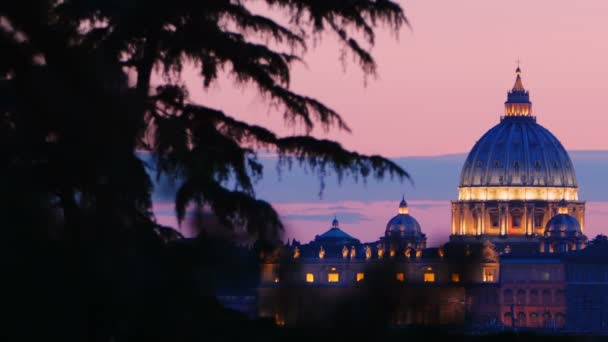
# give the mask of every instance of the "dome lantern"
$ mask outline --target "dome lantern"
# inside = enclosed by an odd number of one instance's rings
[[[399,206],[398,213],[399,214],[409,214],[409,209],[407,203],[404,198],[404,196],[403,196]]]
[[[516,70],[516,79],[514,85],[512,89],[507,95],[507,100],[505,103],[505,117],[510,117],[514,116],[519,117],[532,117],[532,104],[529,99],[529,95],[528,91],[524,88],[523,83],[521,77],[521,70],[519,65]]]
[[[568,204],[566,200],[564,199],[562,199],[558,204],[558,214],[568,214]]]

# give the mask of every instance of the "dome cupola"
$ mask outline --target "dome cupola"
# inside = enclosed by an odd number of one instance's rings
[[[570,234],[575,234],[581,232],[580,224],[575,218],[567,214],[557,214],[552,218],[548,221],[545,230],[545,234],[549,236],[556,235],[560,235],[561,233]]]
[[[409,209],[406,202],[403,197],[398,209],[398,214],[389,220],[386,227],[386,233],[385,231],[387,237],[391,236],[396,237],[409,235],[408,236],[418,235],[422,234],[420,225],[416,219],[409,214]]]
[[[557,252],[561,253],[574,250],[579,250],[585,247],[587,240],[586,236],[582,233],[582,229],[580,223],[576,218],[568,214],[568,205],[567,201],[563,200],[558,203],[558,214],[552,217],[547,223],[545,229],[544,238],[541,244],[541,252],[547,252],[552,253]]]
[[[519,65],[516,70],[516,78],[515,83],[512,89],[507,96],[507,100],[505,103],[505,116],[532,116],[532,104],[529,99],[529,95],[528,91],[524,88],[523,83],[521,77],[521,70]]]
[[[521,79],[521,71],[518,66],[515,84],[505,103],[505,116],[501,117],[500,123],[489,130],[478,140],[470,152],[462,169],[459,190],[459,200],[549,200],[556,201],[563,198],[569,201],[578,200],[578,187],[574,168],[567,152],[558,139],[548,130],[536,122],[536,118],[531,115],[531,104],[528,91],[524,89]]]

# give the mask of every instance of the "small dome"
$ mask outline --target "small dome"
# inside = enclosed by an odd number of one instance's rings
[[[563,232],[569,235],[571,234],[580,233],[581,231],[580,225],[577,219],[567,214],[558,214],[549,220],[546,226],[545,234],[550,236],[555,234],[559,234]]]
[[[421,234],[421,229],[420,225],[415,218],[408,214],[399,214],[395,216],[387,223],[386,232],[387,235],[396,235],[402,232],[406,235],[416,235]]]
[[[335,217],[329,230],[320,235],[317,235],[313,241],[317,243],[321,243],[326,246],[338,246],[358,244],[361,242],[352,236],[348,234],[339,228],[339,221]]]
[[[386,235],[395,237],[404,236],[420,235],[422,233],[420,225],[416,219],[409,214],[409,209],[405,200],[403,198],[399,206],[398,214],[389,220],[386,227]]]

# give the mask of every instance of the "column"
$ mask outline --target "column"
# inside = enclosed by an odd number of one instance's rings
[[[581,233],[585,234],[584,233],[585,217],[585,206],[584,204],[582,205],[577,205],[577,219],[579,222],[581,229]]]
[[[456,202],[452,202],[452,235],[456,235],[457,233],[458,223],[458,207]]]
[[[525,218],[526,230],[526,234],[528,235],[532,235],[534,230],[534,204],[525,204],[525,214],[526,220]]]
[[[508,207],[506,203],[502,202],[498,204],[499,208],[499,219],[500,231],[500,235],[504,235],[503,236],[507,234],[507,226],[508,222],[507,218],[508,214]]]
[[[509,202],[505,203],[505,227],[506,235],[508,235],[510,231],[511,217],[511,215],[508,203]]]
[[[465,230],[465,205],[464,203],[460,203],[459,206],[459,235],[464,235],[466,231]]]
[[[482,235],[485,234],[485,223],[487,214],[486,211],[485,203],[482,202],[481,205],[481,233]]]

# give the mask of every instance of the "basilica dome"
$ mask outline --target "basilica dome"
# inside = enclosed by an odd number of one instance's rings
[[[387,237],[397,237],[412,236],[421,235],[422,233],[420,225],[416,219],[409,214],[409,209],[405,200],[406,199],[402,199],[399,208],[398,214],[389,220],[387,224],[385,233]]]
[[[476,143],[470,152],[462,169],[459,187],[459,200],[485,200],[498,199],[509,200],[513,199],[574,200],[578,200],[577,183],[574,167],[567,152],[557,138],[548,130],[536,122],[536,117],[531,115],[532,104],[529,100],[529,92],[524,89],[520,76],[521,72],[518,67],[516,81],[505,103],[505,114],[497,125],[484,134]]]
[[[557,138],[549,131],[537,123],[533,117],[504,117],[499,124],[490,129],[475,145],[471,151],[464,165],[461,176],[460,187],[481,186],[540,186],[563,187],[577,187],[575,172],[568,154]]]

